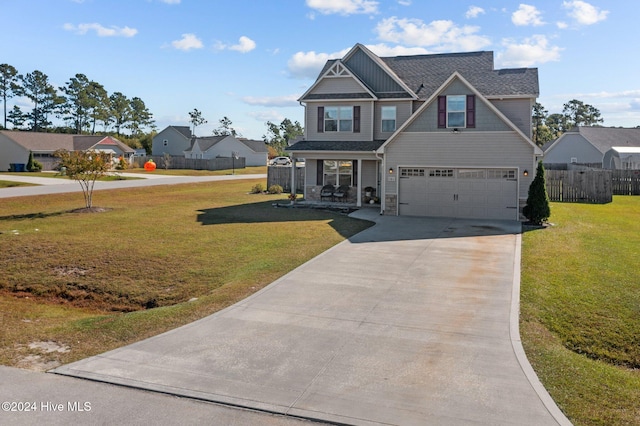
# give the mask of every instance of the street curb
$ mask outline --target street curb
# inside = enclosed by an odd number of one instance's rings
[[[521,251],[522,235],[517,233],[516,238],[514,254],[514,274],[512,292],[510,319],[510,338],[514,352],[522,370],[543,404],[560,426],[571,426],[572,424],[556,404],[542,384],[539,379],[528,360],[521,341],[519,330],[520,298],[521,268]]]

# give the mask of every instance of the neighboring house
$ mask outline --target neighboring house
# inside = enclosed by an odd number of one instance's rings
[[[184,151],[190,149],[193,137],[190,128],[187,126],[169,126],[154,136],[152,140],[152,156],[161,156],[165,154],[168,154],[172,156],[184,156]]]
[[[44,170],[53,170],[58,163],[58,159],[53,156],[54,152],[60,149],[64,149],[68,151],[80,151],[97,150],[111,153],[114,159],[122,157],[130,164],[135,150],[118,140],[110,136],[81,135],[3,130],[0,133],[0,171],[9,170],[11,164],[27,164],[29,153],[33,151],[34,159],[42,164]]]
[[[218,136],[200,137],[194,138],[192,144],[189,149],[185,150],[183,154],[186,158],[199,159],[210,159],[218,157],[223,157],[230,158],[235,154],[239,158],[245,158],[245,166],[266,166],[267,162],[268,151],[264,142],[260,141],[244,139],[239,139],[231,135],[224,135]]]
[[[565,169],[571,164],[582,165],[598,168],[614,169],[639,168],[637,159],[640,149],[640,128],[621,128],[578,126],[563,134],[557,139],[543,146],[545,167]]]
[[[389,57],[378,57],[361,44],[357,44],[341,59],[329,60],[315,82],[298,100],[305,106],[305,138],[287,149],[293,157],[306,159],[304,190],[305,200],[321,200],[320,191],[325,184],[350,186],[347,201],[362,206],[365,187],[373,187],[381,203],[381,213],[391,215],[437,216],[507,219],[518,219],[535,173],[537,157],[543,153],[531,140],[531,111],[539,92],[537,69],[529,68],[494,70],[493,52],[479,52]]]

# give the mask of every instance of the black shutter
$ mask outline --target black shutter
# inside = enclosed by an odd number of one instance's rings
[[[323,133],[324,131],[324,107],[320,106],[319,108],[318,106],[317,117],[317,132],[319,133]]]
[[[360,106],[354,106],[353,109],[353,132],[356,133],[360,133]]]
[[[467,95],[466,100],[466,118],[467,128],[475,128],[475,95]]]
[[[352,160],[352,169],[353,173],[352,182],[352,186],[357,186],[358,182],[358,161],[356,160]]]
[[[438,128],[446,128],[446,117],[447,113],[446,106],[446,96],[438,96],[437,100],[438,116]]]
[[[322,160],[317,160],[317,178],[316,185],[321,186],[323,185],[323,165],[324,161]]]

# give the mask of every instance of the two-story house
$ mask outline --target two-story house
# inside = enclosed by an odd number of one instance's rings
[[[393,215],[440,216],[476,218],[519,219],[541,150],[532,141],[531,111],[539,92],[537,68],[527,68],[494,70],[493,52],[479,52],[388,57],[378,57],[363,45],[357,44],[341,59],[328,61],[315,82],[298,100],[305,106],[305,138],[289,147],[292,157],[306,159],[304,194],[306,200],[319,200],[322,187],[327,184],[350,186],[348,201],[361,207],[365,188],[373,187],[380,200],[381,213]]]

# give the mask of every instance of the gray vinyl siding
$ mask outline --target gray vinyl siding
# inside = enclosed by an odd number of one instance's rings
[[[475,110],[476,120],[476,124],[475,128],[471,128],[459,129],[463,132],[509,131],[513,129],[505,123],[502,118],[495,114],[481,98],[476,97]],[[435,98],[432,103],[417,117],[405,131],[408,132],[439,132],[448,133],[452,129],[439,129],[437,117],[437,101]],[[467,87],[458,81],[455,81],[442,92],[442,95],[467,95],[474,94]]]
[[[152,138],[152,155],[156,156],[159,155],[168,154],[174,156],[184,156],[184,151],[189,149],[191,146],[191,140],[187,138],[182,134],[173,128],[168,127]],[[167,139],[167,146],[164,146],[164,140]]]
[[[603,159],[603,154],[590,143],[578,134],[565,133],[557,143],[552,148],[545,152],[543,160],[544,164],[566,164],[570,163],[571,157],[576,157],[579,163],[601,163]]]
[[[377,172],[376,161],[363,161],[362,164],[361,176],[362,178],[362,186],[361,190],[364,190],[365,187],[370,186],[376,188],[376,195],[379,195],[377,185],[378,180],[377,177]]]
[[[372,140],[373,112],[373,102],[332,102],[326,101],[324,102],[308,102],[305,108],[305,127],[307,140],[347,141],[364,140]],[[360,106],[360,133],[348,132],[325,132],[317,133],[318,109],[319,106],[327,107],[328,106]]]
[[[26,164],[28,161],[29,155],[29,151],[6,136],[0,134],[0,172],[7,172],[10,168],[10,164],[13,163]]]
[[[384,106],[396,106],[396,130],[412,115],[413,101],[408,101],[402,101],[376,102],[375,107],[374,140],[385,140],[391,136],[393,132],[381,132],[381,127],[382,123],[381,116],[381,108]]]
[[[492,104],[512,122],[517,127],[526,135],[530,138],[532,137],[532,100],[527,98],[522,99],[491,100]]]
[[[315,94],[332,94],[361,93],[365,93],[366,91],[358,82],[351,77],[334,77],[330,78],[326,78],[320,81],[315,87],[312,93]]]
[[[533,147],[526,142],[514,131],[508,132],[464,132],[456,134],[438,132],[434,133],[403,133],[388,145],[386,152],[386,169],[392,167],[397,170],[397,166],[434,166],[455,168],[460,167],[490,167],[519,168],[520,172],[519,180],[520,184],[519,191],[521,198],[527,196],[529,186],[533,179],[535,162]],[[397,194],[397,181],[390,181],[386,180],[386,194]],[[524,169],[529,171],[529,177],[521,176]]]

